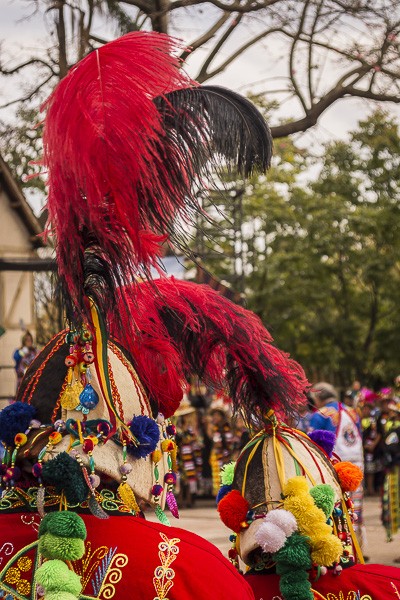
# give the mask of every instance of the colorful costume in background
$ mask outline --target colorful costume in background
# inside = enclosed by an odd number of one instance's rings
[[[311,429],[316,430],[332,431],[335,435],[335,441],[334,452],[339,456],[341,460],[349,461],[357,466],[364,472],[364,455],[360,419],[356,410],[345,406],[337,401],[330,401],[313,415],[310,421]],[[363,524],[363,502],[364,492],[363,485],[361,482],[357,489],[352,491],[351,496],[357,518],[355,526],[356,531],[364,550],[366,549],[366,539],[365,528]]]
[[[382,496],[382,521],[385,528],[388,541],[392,541],[399,529],[400,525],[400,422],[393,420],[392,427],[388,426],[386,434],[384,438],[384,445],[386,457],[386,468]]]

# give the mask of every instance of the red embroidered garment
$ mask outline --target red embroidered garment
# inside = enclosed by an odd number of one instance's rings
[[[249,585],[213,545],[197,535],[177,528],[149,522],[137,517],[111,517],[107,520],[101,520],[89,515],[82,515],[88,531],[83,559],[71,563],[75,572],[80,575],[83,586],[81,600],[101,599],[128,600],[192,600],[196,599],[231,600],[253,600],[253,593]],[[38,558],[37,545],[38,514],[8,514],[0,516],[0,597],[10,600],[29,600],[40,597],[33,588],[33,572],[37,565]]]
[[[342,571],[341,576],[336,576],[331,571],[312,584],[314,595],[314,600],[395,600],[400,598],[400,568],[381,565],[363,565],[359,564]],[[279,587],[279,576],[274,575],[251,575],[245,576],[246,581],[250,584],[254,592],[255,600],[283,600]]]

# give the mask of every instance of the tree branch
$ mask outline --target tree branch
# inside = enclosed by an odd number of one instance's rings
[[[20,102],[26,102],[32,99],[41,89],[44,86],[52,79],[54,75],[50,74],[47,78],[35,87],[30,93],[25,96],[19,98],[8,102],[0,106],[1,109],[4,108],[11,106]]]
[[[226,22],[230,17],[230,12],[225,12],[220,18],[219,20],[215,22],[210,29],[201,36],[191,43],[186,50],[182,53],[180,57],[183,61],[187,58],[189,54],[209,41],[219,30]]]
[[[11,69],[5,69],[0,66],[0,74],[5,75],[12,75],[19,72],[22,68],[36,64],[40,64],[44,66],[49,69],[52,73],[52,75],[57,76],[57,73],[53,69],[50,64],[43,60],[39,58],[31,58],[25,62],[20,64],[15,67]]]
[[[170,10],[196,5],[207,4],[211,4],[220,9],[231,13],[235,12],[236,13],[244,14],[258,11],[262,9],[267,8],[281,1],[282,0],[261,0],[257,1],[247,0],[247,2],[243,2],[240,0],[234,0],[233,2],[225,3],[220,0],[176,0],[170,4]],[[132,4],[136,4],[136,0],[132,0]]]
[[[210,78],[207,70],[210,65],[221,48],[236,28],[240,23],[244,15],[239,15],[238,17],[234,16],[229,27],[217,42],[214,47],[210,52],[208,56],[204,62],[196,78],[199,83],[201,83]]]
[[[289,67],[290,79],[295,92],[302,106],[305,113],[308,114],[308,108],[304,96],[303,96],[299,87],[295,76],[294,61],[296,46],[300,38],[301,34],[303,30],[304,23],[307,15],[307,11],[309,4],[309,0],[307,0],[305,3],[300,20],[298,30],[296,34],[293,38],[293,42],[290,50],[289,61]]]

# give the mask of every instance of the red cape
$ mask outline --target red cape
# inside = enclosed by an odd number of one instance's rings
[[[82,578],[84,599],[143,600],[228,600],[254,600],[253,592],[245,580],[213,545],[197,535],[181,529],[148,522],[140,518],[123,516],[100,520],[93,516],[82,515],[87,527],[86,553],[83,559],[71,563],[74,569]],[[27,600],[31,597],[33,572],[38,561],[37,544],[37,529],[40,516],[32,514],[8,514],[0,516],[0,590],[19,600]]]
[[[330,571],[312,584],[315,600],[400,600],[400,568],[371,564],[360,564],[343,570],[339,576],[335,575]],[[279,590],[279,577],[275,575],[246,575],[245,579],[251,584],[256,600],[283,600]]]

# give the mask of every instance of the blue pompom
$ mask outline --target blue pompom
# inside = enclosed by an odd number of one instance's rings
[[[130,424],[130,429],[132,433],[139,442],[139,446],[135,446],[131,443],[127,448],[130,454],[137,458],[143,458],[147,456],[156,449],[159,439],[160,432],[157,423],[152,419],[143,415],[135,416]]]
[[[336,438],[335,433],[330,431],[324,430],[318,430],[318,429],[311,432],[309,436],[314,442],[324,450],[329,457],[331,457],[335,443]]]
[[[34,417],[36,411],[33,406],[18,401],[5,407],[0,413],[0,440],[9,446],[14,445],[14,439],[16,434],[25,432],[28,428],[30,422]]]
[[[219,490],[216,499],[216,500],[217,505],[224,497],[226,495],[231,491],[232,491],[232,485],[222,485]]]

